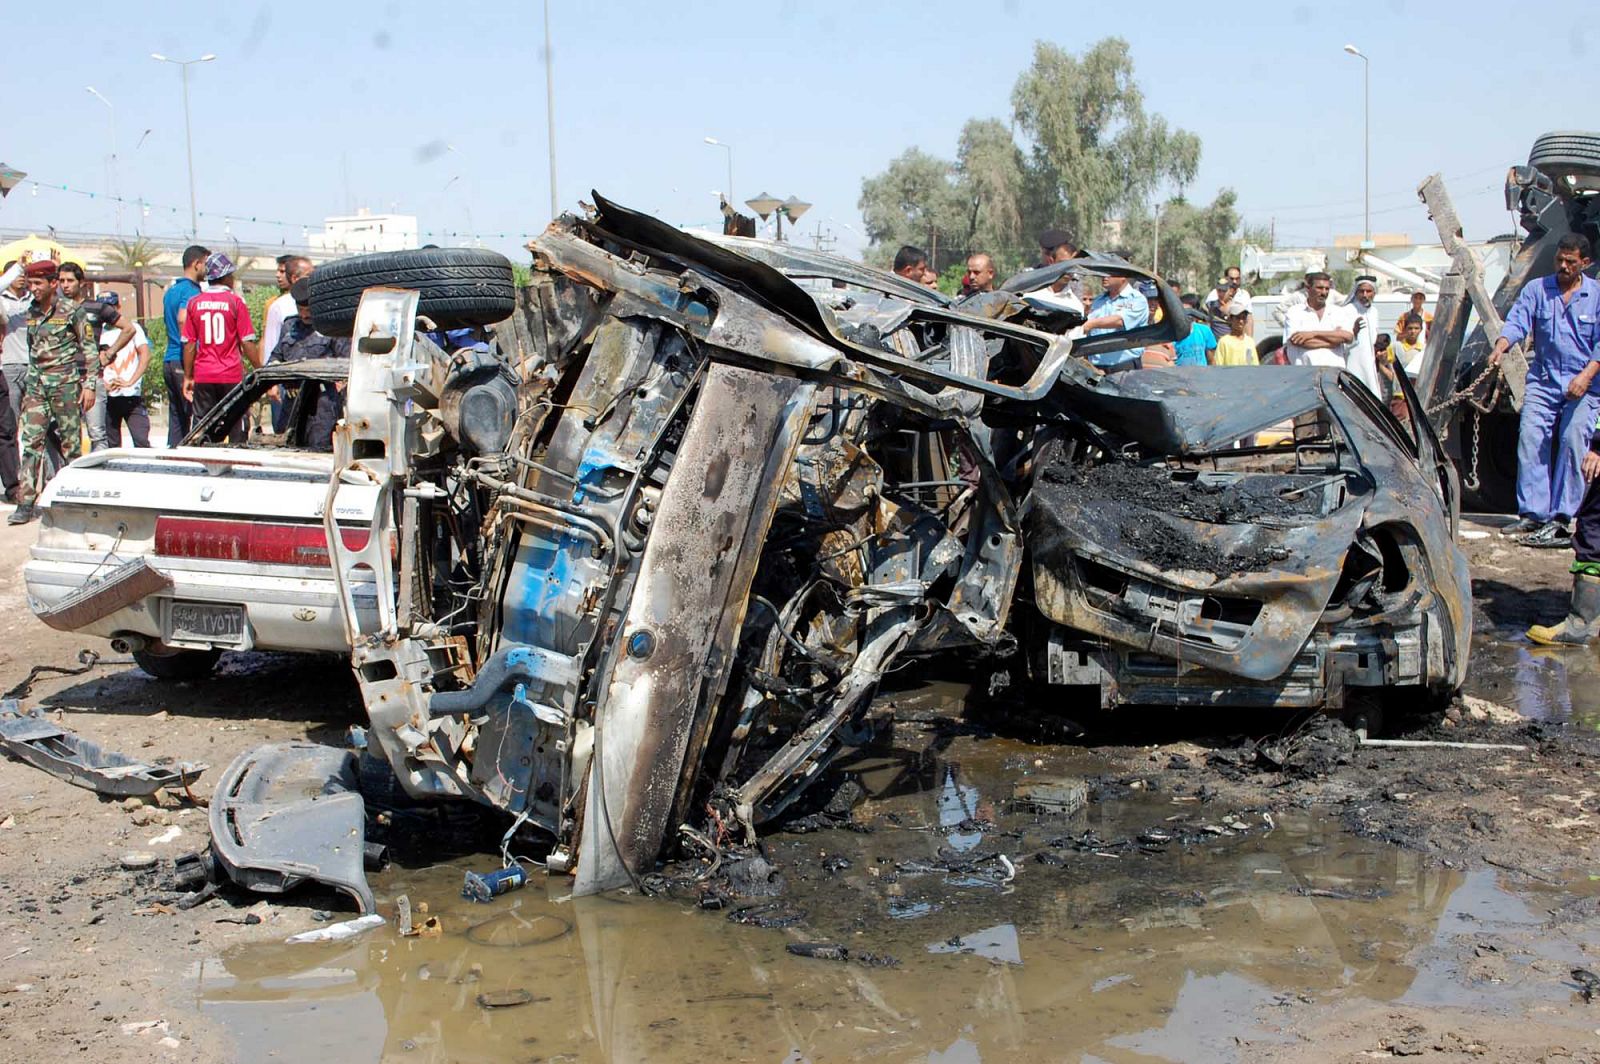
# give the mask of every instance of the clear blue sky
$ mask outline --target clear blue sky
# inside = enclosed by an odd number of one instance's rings
[[[1510,230],[1499,192],[1505,166],[1524,160],[1533,137],[1552,128],[1594,128],[1600,29],[1584,30],[1582,6],[1522,8],[1485,0],[1449,4],[1380,0],[1360,4],[1070,5],[1013,0],[995,3],[582,3],[552,0],[559,194],[564,209],[593,189],[682,225],[715,221],[713,191],[726,187],[726,154],[702,142],[710,134],[734,145],[737,199],[763,191],[813,202],[802,228],[832,227],[846,253],[860,250],[859,183],[911,144],[948,157],[968,116],[1009,116],[1009,90],[1041,37],[1078,51],[1112,28],[1130,41],[1148,108],[1201,136],[1204,149],[1192,200],[1232,186],[1249,221],[1275,220],[1280,244],[1323,242],[1361,229],[1362,161],[1361,63],[1340,50],[1353,41],[1372,57],[1373,230],[1433,236],[1412,190],[1431,171],[1449,176],[1469,238]],[[83,88],[92,84],[115,105],[121,192],[160,205],[144,220],[127,208],[124,227],[171,235],[188,228],[179,71],[148,56],[217,54],[217,61],[190,69],[201,238],[221,239],[224,213],[288,222],[287,229],[239,220],[226,223],[240,239],[301,243],[301,229],[354,205],[419,214],[424,231],[473,231],[508,253],[549,221],[540,3],[315,2],[114,5],[92,1],[19,8],[29,43],[0,66],[0,90],[10,113],[0,159],[47,184],[104,192],[109,111]],[[104,199],[24,186],[0,204],[0,227],[111,231],[116,209]]]

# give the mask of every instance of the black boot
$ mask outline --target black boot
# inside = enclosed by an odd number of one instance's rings
[[[37,508],[31,504],[18,505],[7,519],[7,524],[12,526],[25,524],[34,520],[38,517]]]

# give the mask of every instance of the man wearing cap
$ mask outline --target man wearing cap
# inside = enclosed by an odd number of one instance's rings
[[[1038,240],[1041,258],[1037,265],[1041,267],[1063,262],[1080,256],[1082,252],[1073,236],[1065,230],[1057,228],[1050,228],[1040,232]]]
[[[1374,346],[1378,330],[1378,316],[1373,301],[1376,294],[1376,278],[1370,275],[1356,277],[1354,289],[1345,304],[1354,311],[1353,334],[1354,338],[1347,348],[1347,369],[1363,383],[1373,395],[1382,398],[1383,392],[1378,373]]]
[[[1206,310],[1216,319],[1226,320],[1225,308],[1241,297],[1247,302],[1252,298],[1249,291],[1241,287],[1242,273],[1239,266],[1227,266],[1224,271],[1224,275],[1216,287],[1208,294],[1203,302]]]
[[[298,313],[285,322],[281,338],[270,359],[276,363],[318,359],[349,358],[350,340],[342,338],[329,337],[317,331],[312,323],[310,304],[310,280],[303,277],[290,288]],[[316,450],[330,451],[333,427],[343,411],[343,383],[307,382],[301,404],[314,404],[307,420],[306,445]],[[293,392],[284,395],[282,402],[286,414],[293,410]]]
[[[184,395],[193,405],[193,417],[197,422],[242,381],[241,353],[257,369],[263,364],[249,308],[235,290],[235,264],[222,252],[214,252],[205,261],[206,284],[187,304],[182,328]],[[234,444],[244,444],[246,437],[242,416],[227,427],[227,439]]]
[[[56,262],[44,260],[30,264],[26,271],[33,302],[29,312],[27,329],[30,361],[22,403],[21,430],[22,471],[17,494],[18,504],[7,523],[18,526],[37,517],[35,505],[49,427],[53,420],[64,452],[69,457],[80,448],[81,414],[92,407],[96,395],[88,374],[97,363],[95,339],[86,317],[79,313],[79,304],[59,294]]]
[[[1217,336],[1208,322],[1206,313],[1200,309],[1200,297],[1193,293],[1186,293],[1179,297],[1191,322],[1189,334],[1175,344],[1176,366],[1204,366],[1210,364],[1211,354],[1217,347]]]
[[[1082,327],[1086,336],[1091,336],[1139,328],[1149,323],[1149,307],[1146,297],[1132,285],[1126,275],[1107,275],[1102,278],[1102,292],[1092,303]],[[1139,367],[1143,351],[1142,346],[1090,355],[1089,362],[1108,372]]]

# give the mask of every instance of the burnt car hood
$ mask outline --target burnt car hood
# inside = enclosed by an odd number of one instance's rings
[[[1373,480],[1360,472],[1300,473],[1184,473],[1110,462],[1087,473],[1070,467],[1047,468],[1035,489],[1028,530],[1038,608],[1051,620],[1130,646],[1261,682],[1286,673],[1322,616],[1339,580],[1345,557],[1373,502]],[[1334,370],[1271,368],[1194,374],[1178,370],[1135,371],[1104,378],[1097,387],[1063,379],[1076,411],[1097,425],[1133,439],[1160,453],[1187,456],[1211,450],[1298,413],[1329,405],[1354,439],[1369,438],[1376,427],[1343,399]]]
[[[1182,455],[1207,452],[1323,405],[1325,379],[1338,377],[1338,371],[1315,367],[1229,367],[1225,373],[1211,372],[1208,367],[1177,367],[1129,372],[1100,377],[1064,377],[1058,386],[1067,404],[1096,425],[1162,453]]]

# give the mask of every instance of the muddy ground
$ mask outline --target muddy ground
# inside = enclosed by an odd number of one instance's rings
[[[123,871],[120,855],[142,849],[168,858],[204,845],[205,810],[187,802],[127,808],[8,760],[0,766],[0,1043],[16,1061],[726,1059],[1364,1060],[1413,1054],[1429,1060],[1600,1061],[1600,1003],[1586,1004],[1573,968],[1600,968],[1596,657],[1532,651],[1515,636],[1528,623],[1560,616],[1568,584],[1565,555],[1524,551],[1469,522],[1477,617],[1470,699],[1451,713],[1390,721],[1403,736],[1518,745],[1522,750],[1356,749],[1341,729],[1290,729],[1279,719],[1156,714],[1139,721],[1090,721],[1044,694],[979,704],[941,683],[885,694],[900,720],[888,744],[847,761],[839,800],[767,839],[768,867],[725,866],[701,883],[692,861],[654,897],[567,903],[553,880],[481,908],[457,898],[462,870],[496,863],[472,853],[431,869],[415,848],[373,882],[385,912],[398,892],[431,901],[445,934],[402,941],[386,928],[351,946],[279,946],[288,934],[352,915],[348,902],[322,891],[265,900],[233,893],[186,912],[165,903],[160,874]],[[84,675],[39,677],[24,702],[55,708],[68,726],[121,751],[208,761],[198,797],[234,755],[262,741],[302,737],[337,745],[362,714],[343,662],[274,655],[230,655],[212,680],[161,684],[95,643],[105,658]],[[0,528],[0,691],[13,687],[37,664],[72,666],[84,640],[45,629],[26,610],[18,575],[33,530]]]

